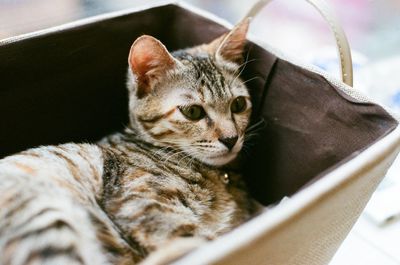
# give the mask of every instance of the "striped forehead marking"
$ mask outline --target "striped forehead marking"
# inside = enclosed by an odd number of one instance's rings
[[[212,97],[219,99],[221,99],[232,96],[230,91],[226,83],[226,79],[222,73],[217,67],[209,56],[193,56],[187,53],[182,52],[173,55],[179,59],[184,60],[190,63],[193,67],[196,72],[196,77],[199,81],[197,85],[203,95],[204,94],[202,90],[207,90]]]

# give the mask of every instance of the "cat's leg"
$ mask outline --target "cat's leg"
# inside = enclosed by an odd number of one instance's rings
[[[102,189],[102,170],[103,164],[101,152],[96,146],[68,144],[70,145],[55,146],[34,149],[0,160],[0,264],[58,264],[133,264],[137,258],[114,228],[113,224],[99,207],[97,203],[97,198]]]
[[[9,191],[2,189],[2,195],[0,201],[0,264],[9,265],[36,264],[40,265],[49,264],[67,265],[68,264],[110,264],[107,260],[106,254],[102,252],[101,246],[96,237],[96,231],[94,230],[87,212],[83,207],[66,197],[62,196],[58,197],[39,194],[26,188],[23,193],[15,193],[11,186]],[[14,183],[23,187],[24,183]]]

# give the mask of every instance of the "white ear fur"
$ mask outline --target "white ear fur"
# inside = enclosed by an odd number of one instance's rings
[[[227,35],[223,36],[222,40],[219,38],[212,42],[213,44],[217,41],[221,41],[217,49],[216,48],[215,56],[217,60],[221,60],[221,59],[239,64],[241,64],[243,60],[243,53],[246,43],[246,36],[249,28],[250,18],[246,18],[234,27]]]

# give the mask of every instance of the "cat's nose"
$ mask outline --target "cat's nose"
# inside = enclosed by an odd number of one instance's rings
[[[234,136],[236,137],[219,138],[218,140],[222,143],[230,150],[233,148],[236,143],[238,139],[238,136]]]

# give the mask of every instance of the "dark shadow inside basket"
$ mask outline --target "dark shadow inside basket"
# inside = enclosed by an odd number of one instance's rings
[[[175,5],[168,5],[129,14],[108,18],[55,31],[50,31],[23,39],[0,44],[0,157],[31,147],[74,141],[79,142],[92,142],[111,132],[121,129],[127,122],[127,97],[125,82],[128,51],[134,39],[142,34],[150,34],[160,39],[171,50],[207,42],[223,33],[227,29],[212,21]],[[397,126],[397,122],[379,106],[367,103],[358,103],[341,93],[322,77],[276,57],[256,45],[249,43],[247,55],[249,62],[243,72],[243,79],[248,81],[254,103],[253,122],[263,119],[265,124],[247,144],[249,148],[244,155],[245,161],[243,171],[252,194],[264,204],[274,202],[286,195],[291,195],[305,185],[328,172],[387,134]]]

